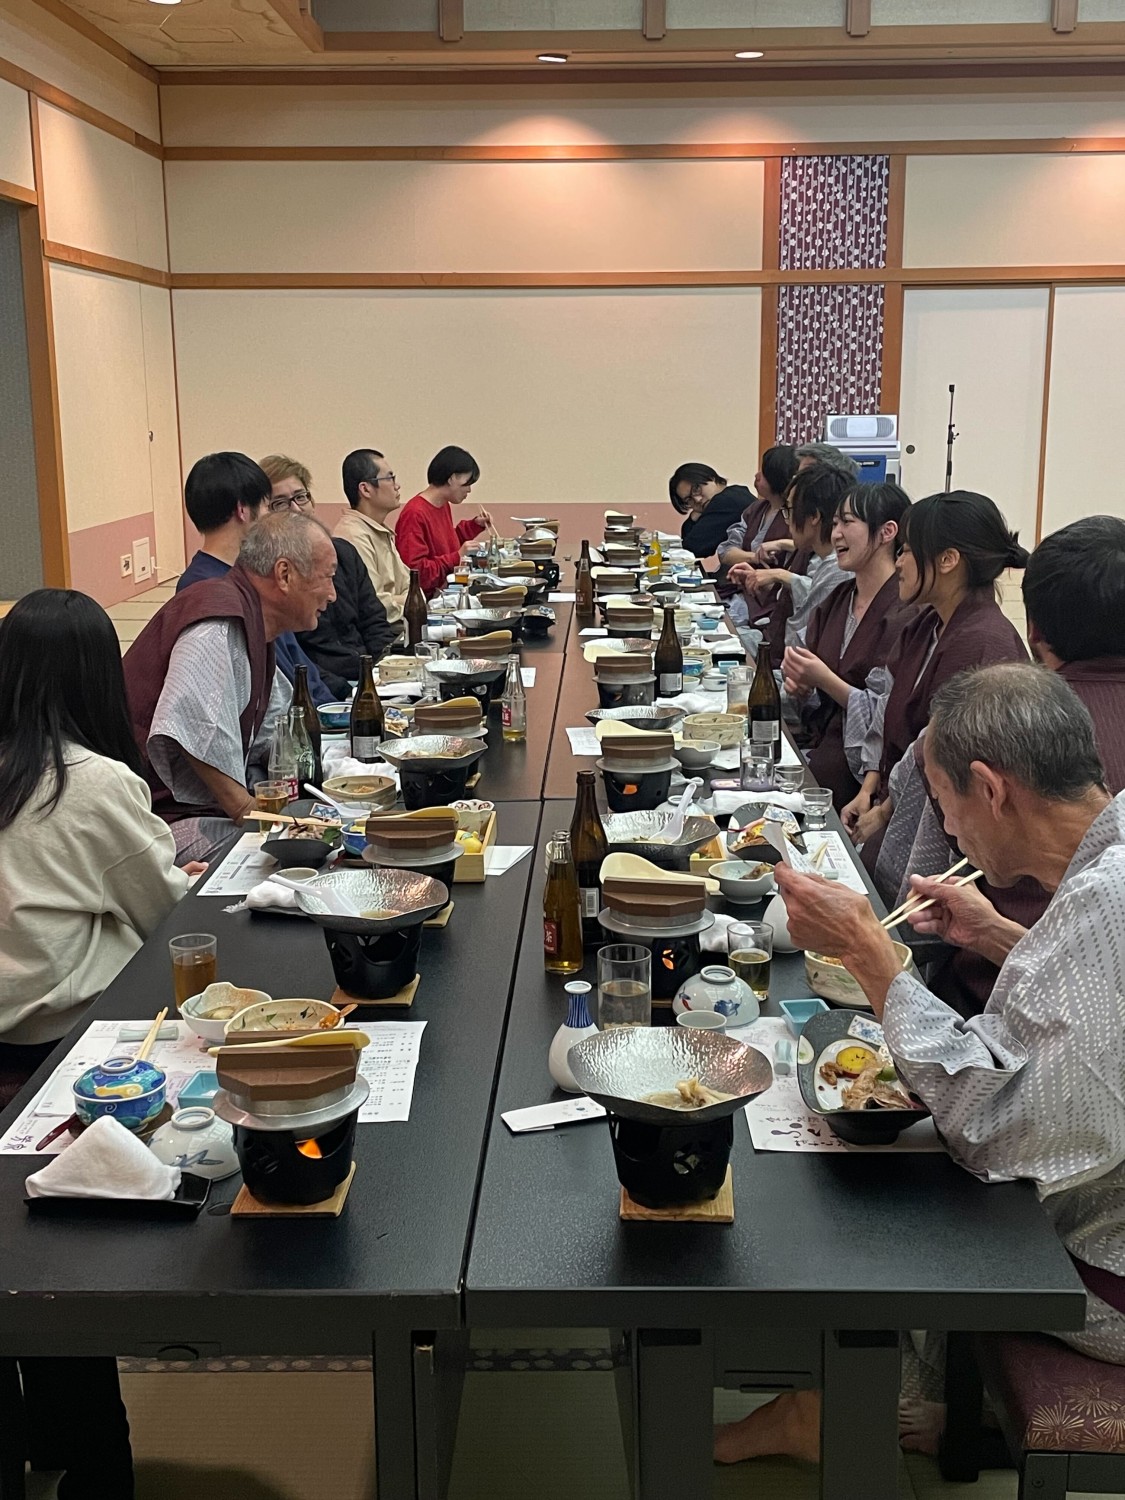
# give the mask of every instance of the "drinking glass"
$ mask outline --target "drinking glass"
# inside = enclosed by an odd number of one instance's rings
[[[803,766],[779,765],[775,769],[775,781],[778,790],[789,794],[800,792],[803,786],[805,777],[805,771]]]
[[[598,976],[598,1022],[601,1030],[651,1025],[651,951],[638,945],[614,944],[601,947],[597,954]]]
[[[728,930],[729,951],[728,963],[741,980],[747,983],[761,1002],[768,998],[773,942],[773,928],[764,922],[733,923]]]
[[[275,814],[282,813],[289,801],[290,783],[286,780],[267,780],[255,783],[253,788],[257,810],[262,812]]]
[[[740,744],[740,785],[743,790],[765,793],[773,790],[775,783],[775,770],[772,758],[764,753],[761,743],[745,738]]]
[[[750,673],[746,666],[736,664],[731,666],[726,673],[726,712],[746,716],[748,709],[748,698],[750,687]]]
[[[204,990],[217,979],[217,939],[214,935],[196,933],[178,936],[169,941],[169,949],[172,966],[175,998],[177,1007]]]
[[[804,791],[805,815],[805,831],[826,829],[830,809],[832,805],[832,794],[830,789],[815,787]]]

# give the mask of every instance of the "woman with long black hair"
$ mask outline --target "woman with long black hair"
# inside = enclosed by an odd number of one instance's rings
[[[42,588],[20,599],[0,625],[0,1106],[4,1106],[186,891],[187,872],[174,868],[175,843],[166,824],[154,816],[127,710],[119,644],[112,622],[99,604],[80,592]]]

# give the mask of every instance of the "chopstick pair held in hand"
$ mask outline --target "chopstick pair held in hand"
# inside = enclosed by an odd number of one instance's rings
[[[916,892],[908,901],[882,921],[881,925],[889,932],[918,913],[934,905],[938,900],[938,896],[924,897]],[[952,882],[952,886],[961,887],[974,883],[983,878],[984,871],[976,870]],[[934,880],[941,882],[946,880],[960,864]],[[968,861],[964,860],[961,865]]]

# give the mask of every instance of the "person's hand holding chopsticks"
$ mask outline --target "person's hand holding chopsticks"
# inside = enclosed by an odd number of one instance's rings
[[[936,937],[951,945],[973,950],[997,965],[1002,964],[1010,950],[1026,931],[1022,926],[1002,917],[987,899],[971,884],[961,884],[912,875],[910,879],[911,895],[934,902],[923,909],[907,912],[905,919],[919,934]]]

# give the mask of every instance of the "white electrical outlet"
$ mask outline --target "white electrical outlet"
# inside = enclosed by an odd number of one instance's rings
[[[123,578],[131,577],[133,572],[133,560],[131,554],[122,554],[120,558],[120,576]]]
[[[135,583],[150,580],[152,576],[152,568],[149,537],[134,540],[132,550],[133,573]]]

